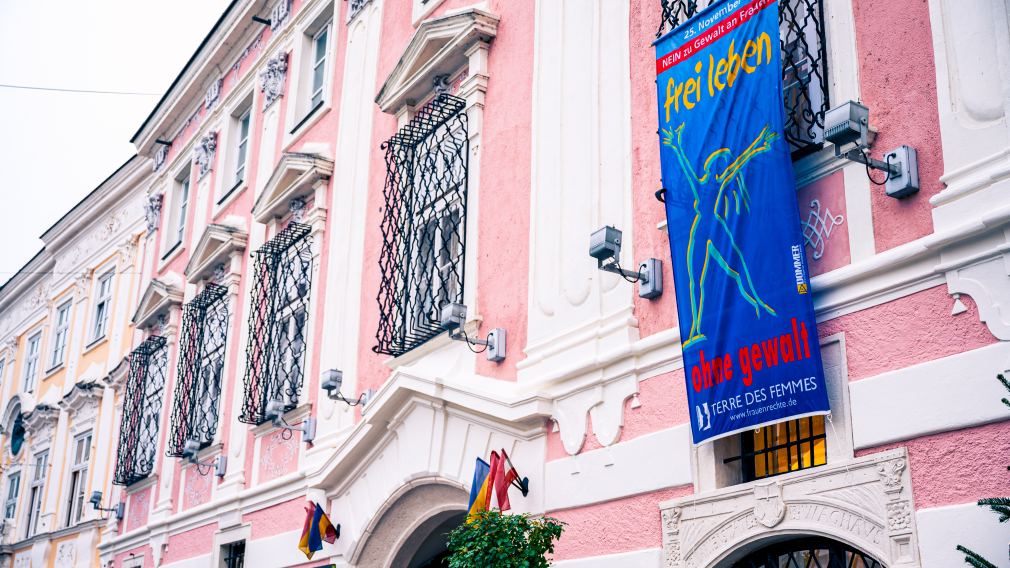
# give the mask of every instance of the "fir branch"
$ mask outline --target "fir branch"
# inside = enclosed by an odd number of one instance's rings
[[[1010,392],[1010,381],[1002,374],[998,374],[997,377],[1007,391]],[[1002,398],[1001,401],[1010,408],[1010,400],[1007,398]]]
[[[1002,497],[998,497],[996,498],[986,498],[978,500],[978,505],[981,507],[988,507],[995,513],[999,515],[999,522],[1007,522],[1010,518],[1010,498]]]
[[[977,553],[961,545],[957,545],[956,550],[966,555],[965,562],[974,568],[999,568]]]

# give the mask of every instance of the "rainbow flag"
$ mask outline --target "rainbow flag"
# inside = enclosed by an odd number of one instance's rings
[[[339,536],[339,525],[334,526],[320,506],[309,500],[306,509],[306,517],[301,538],[297,547],[311,560],[315,552],[323,549],[322,542],[334,543]]]

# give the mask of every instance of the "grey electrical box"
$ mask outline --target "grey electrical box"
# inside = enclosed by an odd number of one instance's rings
[[[590,240],[589,254],[594,258],[602,262],[612,258],[617,259],[620,257],[622,234],[620,230],[610,226],[606,226],[592,233]]]
[[[448,303],[441,308],[440,315],[440,324],[443,330],[453,330],[460,327],[465,323],[467,308],[465,305],[457,303]]]
[[[639,296],[648,299],[652,299],[660,296],[663,291],[662,261],[654,258],[650,258],[643,262],[640,267],[640,272],[642,276],[642,280],[639,285]]]
[[[898,165],[900,172],[896,174],[890,172],[885,183],[885,191],[888,196],[895,198],[903,198],[919,191],[919,175],[917,161],[917,154],[914,148],[904,145],[890,152],[885,157],[885,161],[892,165]]]
[[[862,147],[866,142],[864,138],[868,129],[869,108],[855,101],[849,101],[826,112],[824,116],[824,139],[831,143],[840,146],[858,141]]]
[[[494,362],[500,362],[504,360],[506,355],[506,344],[507,336],[505,328],[493,328],[488,336],[486,352],[485,353],[487,360]]]

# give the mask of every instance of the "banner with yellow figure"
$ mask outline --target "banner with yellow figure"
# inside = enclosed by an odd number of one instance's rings
[[[789,145],[783,137],[784,115],[777,1],[771,0],[720,0],[656,41],[662,173],[693,437],[696,444],[779,421],[829,412],[800,224]]]

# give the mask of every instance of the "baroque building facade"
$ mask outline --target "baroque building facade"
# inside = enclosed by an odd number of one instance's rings
[[[445,553],[445,533],[464,519],[474,460],[502,447],[531,485],[528,496],[512,498],[514,511],[553,515],[568,524],[553,556],[558,566],[726,567],[809,557],[850,565],[939,568],[959,565],[958,543],[1006,564],[1006,536],[975,500],[1006,493],[1007,414],[996,377],[1010,362],[1007,251],[1010,49],[1007,0],[980,0],[967,10],[950,0],[781,0],[784,100],[830,403],[830,417],[797,419],[699,446],[692,446],[663,206],[655,196],[660,180],[653,40],[698,7],[678,0],[235,0],[132,139],[139,153],[43,236],[46,248],[0,291],[4,457],[4,554],[12,566],[218,567],[253,566],[438,566]],[[823,110],[857,99],[870,107],[874,154],[905,143],[919,151],[920,192],[893,200],[823,141]],[[663,259],[667,292],[655,299],[639,298],[637,286],[599,270],[586,251],[590,232],[607,224],[624,230],[624,260]],[[322,504],[342,534],[310,563],[297,548],[307,499]],[[446,333],[439,312],[448,302],[468,306],[459,333]],[[504,352],[503,360],[466,341],[491,335]],[[103,512],[81,503],[93,490],[101,494]]]

